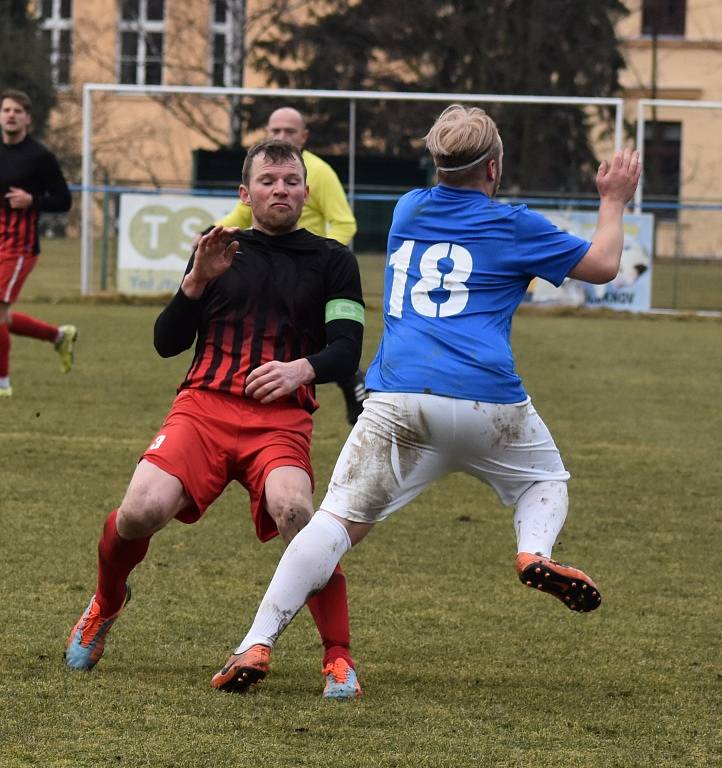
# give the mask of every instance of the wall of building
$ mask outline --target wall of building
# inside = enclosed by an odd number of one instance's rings
[[[98,184],[109,178],[116,183],[181,186],[191,182],[193,148],[209,149],[229,141],[231,130],[227,100],[195,97],[160,99],[97,94],[94,98],[94,179]],[[629,1],[630,15],[619,22],[617,31],[627,68],[620,74],[627,106],[626,119],[632,127],[636,120],[636,99],[652,97],[712,101],[722,100],[722,4],[701,0],[687,0],[685,37],[660,36],[656,41],[641,33],[641,3]],[[73,54],[71,87],[62,93],[53,124],[58,141],[79,145],[81,133],[81,89],[84,82],[118,83],[118,0],[73,0]],[[722,110],[708,111],[664,108],[657,111],[658,121],[681,121],[681,165],[679,197],[684,202],[715,202],[722,199],[718,179],[722,161]],[[163,84],[209,85],[210,44],[213,3],[188,0],[166,0]],[[657,225],[656,251],[663,256],[679,253],[707,256],[722,255],[722,214],[683,210],[675,221]],[[246,47],[264,27],[265,0],[247,0]],[[250,87],[266,85],[258,74],[246,67],[242,82]],[[608,138],[597,142],[600,157],[608,155],[611,148]],[[652,75],[656,57],[656,83]]]
[[[637,123],[637,99],[646,98],[722,102],[722,3],[711,3],[706,0],[686,0],[685,37],[659,35],[655,41],[651,36],[642,34],[642,13],[638,2],[628,3],[631,13],[616,27],[626,63],[621,79],[628,106],[626,117],[631,126]],[[719,178],[722,160],[722,109],[708,110],[661,107],[653,114],[650,108],[645,114],[645,120],[681,122],[680,202],[691,204],[716,204],[722,202]],[[679,253],[712,258],[722,257],[722,211],[681,210],[677,221],[662,222],[657,225],[656,251],[659,256],[671,256]]]

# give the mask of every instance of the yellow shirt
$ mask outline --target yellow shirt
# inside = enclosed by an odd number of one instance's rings
[[[307,170],[307,182],[309,189],[309,195],[300,217],[299,226],[317,235],[334,239],[345,245],[349,243],[357,229],[356,221],[349,205],[342,186],[336,174],[329,164],[309,151],[303,150],[302,154]],[[245,228],[251,227],[251,208],[240,200],[233,210],[216,224],[223,226]]]

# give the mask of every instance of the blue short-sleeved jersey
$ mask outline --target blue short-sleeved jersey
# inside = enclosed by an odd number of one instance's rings
[[[369,390],[392,392],[425,392],[452,397],[498,403],[520,402],[527,396],[516,370],[510,344],[511,319],[533,277],[539,276],[558,286],[591,246],[589,242],[565,232],[525,206],[513,206],[494,201],[481,192],[438,185],[430,189],[412,190],[398,201],[389,234],[384,297],[384,332],[379,349],[367,372],[366,386]]]

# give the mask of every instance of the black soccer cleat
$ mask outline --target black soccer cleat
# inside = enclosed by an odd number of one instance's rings
[[[243,652],[232,654],[222,669],[213,676],[211,683],[213,688],[228,692],[241,693],[252,690],[265,678],[270,668],[271,647],[257,644]]]
[[[601,594],[592,579],[582,571],[537,554],[522,552],[517,555],[516,566],[520,581],[527,586],[547,593],[557,598],[572,611],[581,612],[589,612],[598,608],[602,600]]]

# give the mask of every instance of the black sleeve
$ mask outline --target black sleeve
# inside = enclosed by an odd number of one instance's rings
[[[320,384],[344,379],[354,374],[357,369],[361,358],[363,335],[363,325],[355,320],[333,320],[326,325],[327,346],[319,352],[307,357],[317,375],[313,383]]]
[[[190,348],[195,340],[201,317],[201,313],[203,304],[202,300],[191,300],[179,289],[175,295],[157,318],[154,327],[154,345],[159,355],[164,358],[174,356]]]
[[[341,380],[352,375],[358,368],[362,350],[363,334],[363,323],[348,319],[337,319],[325,324],[327,346],[319,352],[307,357],[316,373],[314,383],[318,384]],[[335,299],[345,299],[363,305],[360,274],[356,258],[348,248],[334,241],[326,241],[331,252],[326,274],[326,303]]]
[[[72,203],[72,198],[67,183],[57,160],[53,153],[47,153],[45,163],[45,186],[38,199],[33,201],[39,211],[60,213],[70,210]]]
[[[358,263],[353,253],[346,247],[334,241],[327,240],[332,256],[329,260],[327,271],[327,289],[326,301],[337,299],[348,299],[364,306],[359,268]]]
[[[157,318],[154,327],[154,345],[159,355],[164,358],[174,356],[190,348],[194,341],[199,327],[204,302],[202,298],[197,300],[190,299],[179,289],[175,295]],[[193,267],[195,249],[186,268],[184,276],[188,274]]]

